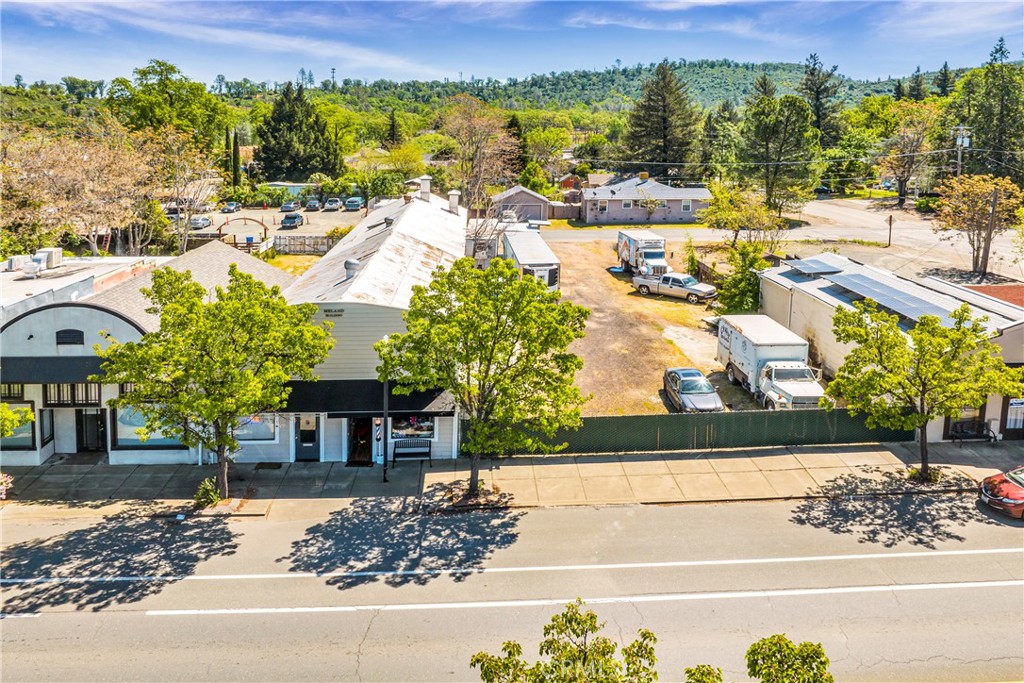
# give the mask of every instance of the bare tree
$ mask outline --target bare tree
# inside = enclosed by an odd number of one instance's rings
[[[884,142],[884,154],[879,161],[881,168],[894,176],[897,182],[898,206],[904,207],[906,200],[908,182],[925,166],[929,146],[928,138],[938,121],[939,113],[934,103],[902,101],[896,105],[897,113],[900,122],[895,134]]]
[[[457,144],[455,169],[460,182],[464,202],[470,210],[482,206],[487,197],[486,188],[508,175],[507,160],[513,150],[513,142],[506,132],[504,119],[497,110],[468,95],[457,95],[450,100],[449,110],[445,117],[443,131],[455,140]]]

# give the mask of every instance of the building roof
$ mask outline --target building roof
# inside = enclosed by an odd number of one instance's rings
[[[721,320],[725,321],[755,344],[782,344],[807,345],[806,341],[790,330],[767,315],[756,314],[722,315]]]
[[[466,225],[465,209],[450,210],[448,201],[432,194],[427,201],[419,194],[408,202],[397,200],[384,203],[374,210],[328,253],[289,287],[285,294],[291,303],[361,303],[403,309],[407,309],[414,285],[428,285],[437,266],[450,267],[457,259],[465,255]],[[350,278],[346,273],[345,261],[358,261],[358,266]]]
[[[617,175],[613,173],[588,173],[586,183],[591,188],[596,188],[607,184],[613,180]]]
[[[677,188],[665,185],[649,178],[645,179],[634,177],[612,184],[584,189],[583,194],[585,200],[604,199],[649,199],[668,200],[672,199],[691,200],[708,200],[712,196],[709,190],[703,187],[689,188],[691,187]]]
[[[965,285],[966,288],[1009,303],[1018,307],[1024,307],[1024,283],[1009,283],[1005,284]]]
[[[490,198],[492,203],[497,203],[513,196],[519,193],[524,193],[533,197],[547,204],[550,200],[546,197],[521,185],[516,185],[498,194],[494,195]]]
[[[937,315],[944,324],[949,324],[949,314],[964,303],[970,304],[973,316],[988,316],[986,326],[993,332],[1020,324],[1024,321],[1024,307],[1016,306],[979,292],[932,277],[916,282],[899,277],[888,271],[862,264],[837,254],[825,252],[808,259],[783,261],[783,265],[760,272],[759,277],[788,289],[799,289],[834,307],[872,298],[883,309],[902,317],[904,328],[909,328],[924,314]]]
[[[229,282],[229,266],[236,263],[240,271],[250,275],[269,286],[287,287],[294,281],[295,277],[261,260],[219,241],[213,241],[166,262],[165,266],[179,272],[190,271],[194,281],[202,285],[211,294],[216,287],[226,287]],[[87,299],[88,303],[118,312],[135,321],[146,330],[153,331],[159,328],[159,317],[145,311],[152,304],[140,290],[152,286],[153,270]]]
[[[523,231],[508,231],[504,233],[504,239],[512,250],[519,264],[559,264],[559,260],[538,232],[534,230],[527,230]]]

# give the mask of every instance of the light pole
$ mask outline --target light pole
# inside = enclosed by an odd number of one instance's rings
[[[956,140],[957,158],[957,178],[960,178],[962,170],[962,152],[965,147],[970,147],[970,141],[971,129],[961,124],[960,124],[952,130]]]
[[[390,390],[389,386],[389,382],[386,378],[383,384],[383,418],[382,433],[383,437],[382,441],[383,453],[383,483],[388,483],[387,471],[388,469],[388,442],[390,429],[388,419],[388,403]]]

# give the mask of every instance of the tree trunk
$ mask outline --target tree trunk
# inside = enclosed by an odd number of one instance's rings
[[[230,497],[228,483],[228,471],[229,461],[227,457],[226,447],[222,446],[217,449],[218,479],[218,484],[221,498],[226,499]]]
[[[929,477],[928,451],[927,434],[927,424],[918,428],[920,459],[920,476],[924,481],[928,481]]]
[[[467,494],[468,497],[474,497],[479,495],[479,483],[480,461],[480,454],[475,452],[471,456],[470,461],[471,465],[469,486]]]
[[[904,208],[906,201],[906,194],[908,179],[904,178],[897,178],[898,202],[897,206],[900,208]]]

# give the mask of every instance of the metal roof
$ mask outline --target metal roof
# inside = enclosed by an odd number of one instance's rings
[[[559,260],[537,231],[517,231],[515,232],[505,232],[504,237],[505,243],[514,253],[516,261],[522,265],[560,264]]]
[[[810,258],[812,259],[802,259],[784,260],[783,262],[799,272],[806,275],[820,275],[838,273],[842,272],[842,268],[835,265],[828,264],[818,259]]]
[[[918,322],[923,315],[938,316],[944,325],[952,324],[947,309],[903,291],[887,285],[861,273],[825,275],[823,278],[860,296],[874,300],[878,305],[906,318]]]
[[[705,200],[710,199],[712,195],[707,188],[677,188],[662,184],[654,180],[635,177],[621,182],[583,190],[584,200],[605,199],[652,199],[667,200],[671,199],[694,200]]]

